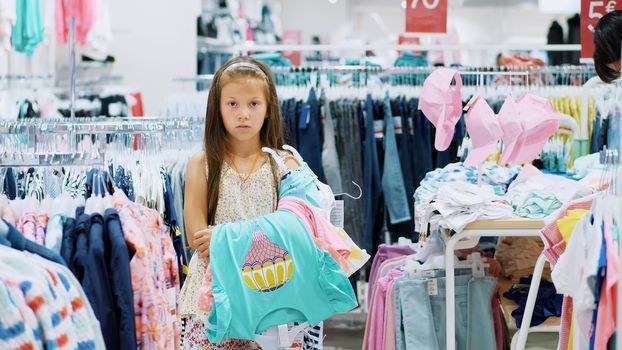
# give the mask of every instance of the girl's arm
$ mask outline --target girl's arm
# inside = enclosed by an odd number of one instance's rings
[[[195,233],[204,230],[208,228],[208,203],[207,182],[205,162],[206,162],[204,151],[201,151],[193,156],[189,161],[187,165],[185,177],[184,217],[185,229],[189,246],[195,251],[198,247],[195,241]]]

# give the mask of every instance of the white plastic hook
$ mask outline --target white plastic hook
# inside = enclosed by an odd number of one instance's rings
[[[338,196],[339,196],[343,195],[356,200],[361,198],[362,196],[362,189],[356,182],[352,181],[351,181],[357,188],[359,192],[357,196],[354,196],[350,194],[345,192],[341,193],[337,193],[333,195]]]
[[[266,147],[262,147],[262,151],[269,154],[273,157],[280,169],[284,171],[288,171],[289,169],[286,165],[283,159],[279,156],[277,152],[270,148]]]
[[[291,152],[296,160],[301,164],[303,163],[303,158],[295,148],[289,145],[283,145],[283,149],[284,149]]]

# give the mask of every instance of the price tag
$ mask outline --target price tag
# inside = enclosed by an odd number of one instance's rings
[[[330,220],[331,224],[337,227],[342,228],[344,227],[344,201],[342,200],[336,200],[335,202],[335,206],[332,210],[330,214]]]
[[[276,328],[278,328],[278,332],[279,342],[280,347],[288,347],[292,344],[291,343],[289,339],[289,334],[288,327],[285,323],[285,325],[280,325]]]
[[[306,129],[310,121],[310,107],[308,104],[304,104],[301,108],[299,123],[299,129]]]
[[[166,297],[169,305],[169,309],[172,311],[175,311],[176,309],[176,289],[174,288],[168,288],[166,292]]]
[[[395,116],[393,117],[394,121],[394,129],[396,134],[398,134],[398,135],[403,133],[402,124],[402,120],[401,116]]]
[[[374,123],[374,135],[376,139],[382,139],[384,135],[384,120],[375,120]]]
[[[431,278],[433,279],[428,280],[427,284],[428,294],[430,296],[434,296],[438,295],[438,286],[437,279],[435,278]]]

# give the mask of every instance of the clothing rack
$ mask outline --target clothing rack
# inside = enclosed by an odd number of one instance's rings
[[[104,157],[99,153],[71,152],[65,153],[46,152],[40,153],[15,153],[9,154],[5,152],[0,157],[0,167],[27,167],[66,166],[104,166]]]
[[[317,44],[285,45],[280,44],[274,45],[257,45],[249,43],[227,46],[215,46],[213,41],[206,38],[198,38],[197,43],[199,47],[214,52],[247,55],[252,51],[259,51],[263,52],[276,51],[296,52],[319,51],[370,51],[377,50],[420,51],[489,51],[493,52],[508,51],[543,50],[544,51],[581,51],[581,45],[575,44],[550,44],[546,45],[528,44],[509,44],[505,45],[483,44],[438,45],[391,44],[371,45],[372,44],[362,45]]]
[[[54,119],[5,120],[0,120],[0,136],[17,134],[30,133],[39,135],[44,134],[74,134],[78,135],[89,134],[126,133],[164,132],[178,130],[191,130],[199,128],[203,122],[203,118],[192,117],[176,118],[142,117],[140,118],[98,118]]]

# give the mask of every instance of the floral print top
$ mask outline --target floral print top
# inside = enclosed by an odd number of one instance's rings
[[[134,299],[136,336],[139,349],[169,350],[179,348],[181,331],[181,323],[176,303],[179,293],[179,277],[176,253],[167,228],[158,212],[154,210],[130,201],[122,191],[116,191],[114,195],[114,208],[118,211],[125,239],[129,249],[133,250],[134,254],[130,261],[130,268],[132,288]]]

